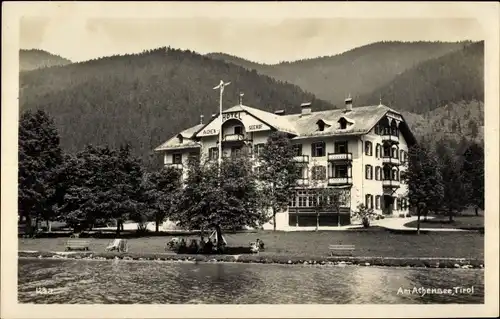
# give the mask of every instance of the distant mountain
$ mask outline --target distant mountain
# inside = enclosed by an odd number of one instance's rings
[[[449,53],[438,58],[428,60],[421,63],[397,76],[389,83],[374,90],[370,93],[362,96],[358,100],[360,104],[370,104],[376,102],[382,96],[384,104],[393,105],[408,111],[418,113],[424,113],[453,102],[484,100],[484,40],[466,46],[462,49]]]
[[[152,149],[178,132],[199,123],[201,114],[207,122],[213,113],[217,113],[219,106],[219,93],[213,89],[221,80],[232,81],[224,93],[223,103],[225,108],[238,104],[240,90],[244,93],[244,103],[270,111],[281,109],[298,112],[302,102],[313,101],[315,109],[322,110],[334,107],[330,103],[316,99],[313,94],[305,92],[295,85],[279,82],[271,78],[226,62],[212,59],[189,51],[162,48],[133,55],[115,56],[54,68],[48,68],[20,73],[20,109],[44,109],[53,117],[60,134],[63,148],[69,151],[77,151],[89,143],[116,146],[126,142],[130,143],[136,155],[149,162]]]
[[[61,66],[73,63],[69,60],[61,57],[57,55],[52,54],[43,50],[32,49],[28,50],[19,50],[19,61],[20,71],[28,71],[48,67],[57,66]]]
[[[341,105],[349,93],[356,99],[359,96],[372,93],[375,89],[383,86],[391,81],[398,75],[426,60],[433,59],[461,49],[472,42],[467,41],[454,43],[436,42],[379,42],[356,48],[341,54],[291,62],[284,62],[279,64],[269,65],[259,64],[226,54],[216,53],[207,54],[209,57],[223,60],[250,69],[254,69],[259,73],[267,75],[281,81],[286,81],[297,85],[304,89],[313,93],[319,98],[330,101],[336,105]],[[378,98],[373,103],[378,102]]]

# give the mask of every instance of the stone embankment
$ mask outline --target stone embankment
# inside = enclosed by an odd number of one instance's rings
[[[345,266],[349,265],[370,266],[409,267],[438,268],[453,268],[470,269],[474,268],[479,269],[484,267],[484,261],[478,259],[456,258],[414,257],[372,257],[346,256],[318,257],[275,255],[254,254],[242,255],[184,255],[172,253],[116,253],[108,252],[104,253],[84,252],[51,252],[29,251],[19,251],[18,258],[40,258],[63,259],[106,260],[123,260],[181,262],[212,262],[277,264],[298,265],[311,265],[315,266],[328,265]]]

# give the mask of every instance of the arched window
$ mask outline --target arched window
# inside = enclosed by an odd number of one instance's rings
[[[371,165],[366,165],[365,168],[365,178],[367,179],[371,179],[369,180],[373,179],[373,169]]]
[[[376,158],[380,158],[382,154],[382,148],[381,144],[378,144],[377,142],[376,149]]]
[[[391,151],[392,151],[391,157],[397,159],[398,157],[398,148],[396,147],[392,147]]]
[[[368,156],[372,156],[372,142],[368,141],[366,141],[365,144],[365,154]]]
[[[392,174],[391,178],[392,176],[391,180],[396,181],[400,180],[399,179],[399,172],[397,168],[395,168],[392,170]]]
[[[375,199],[375,209],[378,209],[376,210],[380,209],[381,205],[381,196],[379,195],[377,195]]]

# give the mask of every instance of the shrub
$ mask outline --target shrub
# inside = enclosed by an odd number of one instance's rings
[[[360,204],[359,206],[358,204],[357,210],[353,212],[353,217],[361,219],[362,221],[363,226],[366,228],[370,226],[370,220],[374,219],[377,215],[372,208],[367,208],[364,204]]]

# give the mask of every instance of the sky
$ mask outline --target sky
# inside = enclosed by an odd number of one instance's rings
[[[338,54],[360,46],[380,41],[442,41],[483,40],[481,26],[475,19],[431,19],[363,19],[341,18],[288,18],[284,19],[262,18],[167,18],[144,19],[106,18],[90,18],[74,16],[42,17],[21,17],[20,28],[20,48],[25,49],[42,49],[76,62],[117,54],[136,53],[148,49],[166,46],[181,49],[188,49],[203,54],[213,52],[222,52],[241,57],[256,62],[269,64]]]

